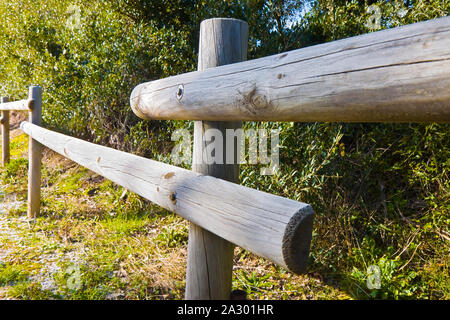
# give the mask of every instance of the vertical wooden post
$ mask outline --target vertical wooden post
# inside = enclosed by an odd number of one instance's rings
[[[210,232],[196,225],[191,222],[189,233],[187,270],[186,279],[186,291],[185,298],[189,300],[206,299],[230,299],[231,289],[234,245]],[[237,19],[215,18],[202,21],[200,31],[198,70],[203,70],[214,67],[246,60],[248,40],[248,26],[246,22]],[[226,129],[236,129],[242,127],[242,122],[194,121],[194,132],[193,171],[227,180],[235,183],[239,182],[239,168],[237,160],[234,164],[226,164]],[[203,138],[205,133],[209,129],[218,129],[223,135],[223,164],[211,163],[207,160],[209,155],[205,152],[206,143]],[[235,143],[234,158],[239,159]],[[219,193],[221,190],[211,190]],[[214,91],[208,94],[214,95]]]
[[[29,160],[28,183],[28,218],[31,219],[35,218],[39,214],[40,208],[40,202],[41,158],[41,149],[42,147],[40,143],[30,137],[29,144]],[[31,86],[29,89],[29,98],[34,101],[31,111],[29,113],[29,121],[36,125],[41,125],[42,113],[42,89],[38,86]]]
[[[2,166],[4,166],[9,162],[10,158],[10,147],[9,142],[10,138],[9,129],[9,111],[4,110],[6,111],[1,111],[1,123],[2,145]],[[4,103],[8,102],[8,98],[6,97],[2,97],[0,102]]]

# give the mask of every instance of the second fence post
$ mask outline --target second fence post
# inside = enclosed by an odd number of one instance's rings
[[[185,298],[189,300],[206,299],[229,299],[231,292],[232,273],[234,246],[233,244],[196,225],[191,222],[189,233],[187,270],[186,277],[186,291]],[[246,22],[237,19],[215,18],[202,21],[200,28],[198,70],[203,70],[214,67],[246,60],[248,40],[248,26]],[[227,153],[226,146],[226,129],[236,129],[242,126],[241,122],[194,121],[194,145],[192,170],[197,172],[237,183],[239,182],[239,169],[238,162],[239,156],[236,151],[236,143],[233,148],[235,164],[226,164]],[[214,133],[221,132],[223,141],[213,141],[217,143],[222,143],[223,159],[217,159],[217,149],[214,158],[224,164],[209,161],[213,156],[207,153],[207,146],[209,138],[205,137],[207,129]],[[212,190],[210,191],[220,193],[222,190]],[[208,94],[214,95],[214,91]]]
[[[4,110],[6,111],[1,111],[1,123],[2,145],[2,166],[4,166],[9,162],[10,158],[10,147],[9,142],[10,138],[9,129],[9,111]],[[8,98],[6,97],[2,97],[0,102],[4,103],[8,102]]]
[[[29,142],[29,160],[28,183],[28,218],[31,219],[35,218],[39,214],[40,208],[40,193],[41,171],[41,151],[42,147],[40,143],[30,137]],[[32,108],[29,113],[29,121],[34,124],[40,126],[42,121],[42,89],[38,86],[31,86],[29,89],[29,99],[33,100]]]

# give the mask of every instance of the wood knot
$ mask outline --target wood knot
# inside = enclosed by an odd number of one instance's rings
[[[266,108],[270,105],[268,100],[267,100],[266,96],[262,95],[257,95],[252,99],[252,103],[256,110],[257,109],[262,109]]]
[[[184,94],[184,85],[180,84],[182,85],[178,85],[180,86],[178,87],[176,95],[178,100],[180,101],[182,98]]]
[[[175,177],[175,172],[170,172],[166,173],[163,177],[165,178],[163,179],[169,179],[173,177],[174,175]]]
[[[239,101],[237,106],[241,109],[245,109],[245,111],[252,113],[250,114],[255,114],[259,113],[265,109],[272,109],[272,104],[269,100],[266,95],[258,91],[254,84],[250,89],[243,92],[239,92],[242,97]]]
[[[172,192],[169,197],[172,202],[175,203],[176,203],[176,192]]]

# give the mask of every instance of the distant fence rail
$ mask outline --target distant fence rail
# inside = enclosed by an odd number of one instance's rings
[[[223,131],[229,128],[239,128],[242,120],[269,121],[427,121],[450,122],[450,17],[444,18],[298,50],[252,61],[244,62],[247,50],[248,27],[245,22],[234,19],[210,19],[202,22],[200,33],[199,71],[142,84],[133,89],[130,100],[134,112],[144,119],[177,119],[196,120],[194,134],[194,159],[203,159],[205,146],[205,129],[212,128]],[[230,291],[233,249],[236,244],[297,274],[306,271],[313,226],[313,210],[310,205],[238,185],[238,165],[210,164],[199,162],[191,171],[88,142],[48,130],[41,126],[42,91],[40,87],[30,87],[29,99],[13,102],[3,98],[0,107],[2,112],[3,158],[6,150],[9,158],[9,128],[8,111],[13,110],[29,110],[30,122],[21,122],[21,129],[30,136],[28,191],[28,214],[31,219],[39,213],[41,149],[43,145],[155,203],[191,221],[188,249],[186,299],[228,299]]]
[[[29,99],[27,100],[22,100],[18,101],[8,102],[8,97],[1,97],[0,110],[1,114],[0,116],[0,120],[2,136],[2,166],[9,162],[10,154],[10,150],[9,141],[10,137],[9,132],[9,111],[32,111],[33,103],[34,105],[34,100]]]
[[[10,154],[9,137],[9,111],[29,111],[29,120],[34,124],[41,125],[42,117],[42,89],[38,86],[30,86],[28,98],[29,99],[9,102],[7,97],[2,97],[0,106],[2,130],[2,162],[4,166],[9,161]],[[35,217],[40,212],[40,192],[41,170],[41,145],[36,141],[31,139],[29,143],[29,159],[28,182],[28,196],[27,200],[28,204],[28,217]]]
[[[33,107],[34,101],[35,100],[29,99],[25,99],[27,100],[23,100],[8,102],[2,102],[0,105],[0,110],[5,111],[31,111]]]

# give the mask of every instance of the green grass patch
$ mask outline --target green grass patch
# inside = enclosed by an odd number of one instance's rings
[[[127,235],[127,236],[139,233],[145,233],[147,229],[148,224],[148,220],[138,216],[124,216],[120,215],[114,218],[108,218],[101,222],[104,228],[113,233],[122,236]]]
[[[19,282],[22,282],[27,280],[28,276],[21,266],[5,263],[0,263],[0,286],[11,286]]]
[[[29,141],[28,135],[22,133],[11,139],[10,144],[10,155],[11,159],[19,159],[24,157],[24,155],[28,150],[28,139]]]
[[[11,297],[16,299],[31,300],[41,300],[60,299],[63,297],[48,290],[43,290],[41,284],[33,282],[22,282],[10,288],[8,293]]]

